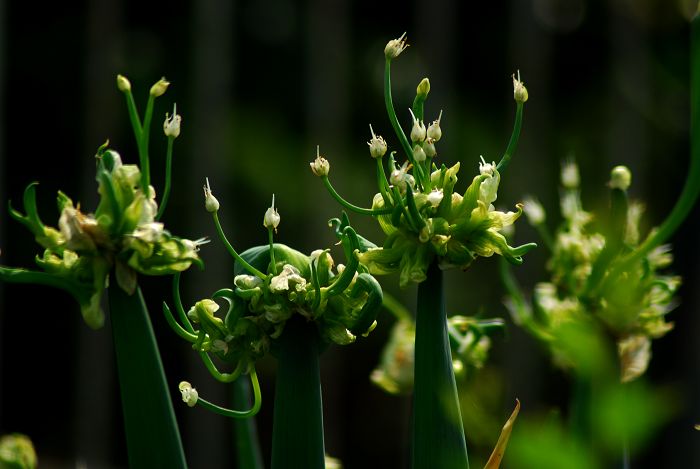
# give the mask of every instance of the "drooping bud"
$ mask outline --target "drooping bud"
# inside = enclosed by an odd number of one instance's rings
[[[183,380],[179,385],[179,389],[181,393],[183,402],[185,402],[189,407],[193,407],[196,405],[198,398],[198,393],[196,389],[192,387],[190,383]]]
[[[280,222],[280,216],[275,208],[275,197],[273,193],[272,199],[272,203],[265,213],[263,223],[264,227],[270,229],[274,229],[276,233],[278,226]]]
[[[631,184],[631,177],[632,179],[631,171],[626,166],[620,165],[613,168],[611,172],[610,187],[615,189],[619,189],[625,191],[628,189]]]
[[[416,143],[417,142],[422,142],[426,137],[426,130],[423,122],[418,120],[413,113],[413,112],[409,107],[409,111],[411,114],[413,122],[413,126],[410,135],[412,142]]]
[[[173,113],[174,114],[170,115],[166,112],[165,120],[163,124],[163,128],[164,132],[167,137],[177,138],[180,134],[181,122],[181,116],[177,114],[176,109],[176,105],[175,103],[173,109]]]
[[[514,98],[516,102],[521,103],[525,103],[528,99],[528,92],[524,84],[520,79],[520,73],[518,69],[517,74],[517,79],[515,74],[512,75],[514,91]]]
[[[432,139],[436,142],[440,140],[442,133],[440,126],[441,119],[442,115],[442,110],[441,110],[437,120],[433,121],[429,126],[427,130],[427,137]]]
[[[220,206],[219,202],[216,198],[212,193],[208,179],[206,177],[206,184],[204,187],[205,204],[205,208],[207,212],[212,213],[217,212]]]
[[[116,80],[118,89],[123,92],[127,92],[131,90],[131,85],[129,80],[124,76],[120,74],[118,74]]]
[[[317,146],[317,155],[316,159],[312,162],[310,164],[311,169],[314,175],[321,177],[329,175],[330,166],[329,162],[324,158],[320,156],[320,148],[321,147]]]
[[[386,153],[387,149],[387,145],[385,140],[380,136],[375,135],[375,134],[370,123],[370,130],[372,135],[372,139],[368,143],[370,150],[371,157],[376,159],[382,157]]]
[[[408,46],[406,43],[406,32],[404,32],[399,38],[390,40],[385,47],[384,53],[386,58],[390,60],[395,58],[399,56]]]
[[[170,83],[163,77],[151,87],[150,92],[151,97],[158,97],[163,95],[166,91]]]

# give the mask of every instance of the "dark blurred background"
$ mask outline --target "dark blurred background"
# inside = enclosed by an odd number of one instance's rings
[[[60,188],[90,212],[97,204],[93,154],[107,137],[126,162],[138,162],[123,98],[115,86],[116,73],[129,76],[138,104],[143,108],[150,85],[164,74],[173,84],[156,105],[151,164],[157,189],[161,189],[165,142],[158,127],[174,101],[183,117],[182,134],[175,144],[173,193],[164,220],[171,231],[184,237],[216,236],[203,205],[201,187],[207,175],[222,206],[220,216],[231,241],[241,250],[267,241],[261,220],[274,192],[282,219],[278,240],[307,252],[336,242],[325,222],[340,211],[308,168],[317,144],[330,161],[333,184],[351,201],[368,206],[374,193],[374,165],[367,152],[368,122],[397,149],[384,108],[382,94],[383,47],[406,30],[411,47],[393,64],[394,98],[404,124],[418,81],[428,75],[432,85],[425,118],[432,119],[444,108],[439,159],[447,163],[462,162],[461,187],[476,173],[479,155],[497,160],[508,142],[514,111],[510,75],[519,68],[530,93],[520,146],[499,190],[500,207],[511,207],[528,192],[541,198],[554,224],[558,218],[558,176],[561,159],[573,155],[581,166],[584,205],[592,211],[606,210],[608,170],[616,164],[628,164],[634,175],[631,195],[647,203],[646,228],[661,223],[680,193],[688,164],[688,19],[691,0],[514,0],[498,2],[379,2],[342,0],[198,1],[144,2],[113,0],[38,3],[0,0],[0,206],[10,199],[18,206],[26,184],[39,180],[39,206],[45,222],[56,225],[55,193]],[[24,432],[34,440],[42,468],[127,466],[110,330],[91,331],[81,320],[77,304],[67,294],[41,287],[0,284],[0,433]],[[473,465],[481,468],[515,399],[521,398],[524,416],[566,407],[571,384],[533,340],[513,325],[505,308],[495,259],[481,259],[467,272],[449,272],[447,298],[450,313],[504,316],[509,323],[507,337],[495,338],[488,366],[464,383],[463,409]],[[387,396],[368,381],[393,320],[386,313],[372,336],[348,347],[331,347],[322,356],[326,449],[350,468],[407,467],[410,399]],[[633,467],[700,467],[700,434],[692,428],[700,419],[698,266],[696,210],[673,239],[676,256],[674,271],[684,277],[680,306],[671,314],[677,328],[654,344],[648,381],[676,395],[678,412],[633,461]],[[190,380],[209,400],[225,403],[229,390],[209,377],[195,354],[166,327],[159,304],[170,297],[168,278],[142,278],[172,393],[181,379]],[[233,466],[230,421],[184,405],[173,395],[189,463],[195,469]],[[188,304],[232,283],[232,263],[217,239],[200,251],[208,268],[183,275],[183,301]],[[0,263],[30,267],[38,245],[4,210],[0,210]],[[258,419],[264,454],[269,456],[275,361],[261,363],[264,405]],[[545,251],[531,252],[516,273],[527,287],[545,276]],[[398,290],[398,278],[386,278],[386,289],[412,306],[415,289]],[[355,215],[351,220],[368,238],[381,239],[376,224]],[[537,239],[524,220],[518,224],[518,242]]]

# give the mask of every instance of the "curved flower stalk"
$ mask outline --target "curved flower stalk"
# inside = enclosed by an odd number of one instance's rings
[[[382,352],[380,361],[369,377],[372,382],[389,394],[407,394],[413,390],[414,378],[415,322],[409,312],[393,298],[384,293],[384,307],[396,317],[396,322],[391,331],[389,339]],[[448,317],[447,324],[453,369],[457,378],[465,378],[477,370],[482,368],[488,358],[491,342],[490,334],[503,330],[504,322],[501,318],[485,319],[457,315]]]
[[[640,244],[639,222],[643,213],[643,207],[640,203],[627,201],[627,190],[631,182],[631,174],[626,167],[614,167],[611,176],[611,209],[608,229],[602,232],[595,231],[590,224],[594,217],[583,209],[580,198],[578,169],[573,161],[564,163],[562,173],[561,212],[563,221],[553,238],[552,255],[548,263],[552,278],[535,286],[532,306],[527,303],[508,272],[504,271],[506,285],[511,295],[508,304],[515,320],[550,348],[555,362],[563,367],[585,372],[576,356],[572,356],[565,342],[560,339],[560,332],[572,326],[590,323],[592,327],[600,328],[614,340],[618,353],[621,382],[630,382],[645,373],[651,356],[651,340],[665,335],[674,325],[665,321],[666,315],[678,304],[674,297],[681,282],[680,277],[661,273],[673,262],[670,245],[658,246],[616,278],[613,284],[608,278]],[[535,212],[527,218],[546,233],[544,212],[537,202],[531,201],[525,208],[526,213]]]
[[[260,409],[261,399],[254,363],[271,351],[277,358],[279,366],[276,388],[272,467],[323,467],[323,435],[318,356],[326,344],[346,345],[355,341],[358,335],[367,335],[376,325],[375,319],[382,303],[382,290],[378,283],[358,262],[356,252],[361,248],[361,239],[350,226],[343,227],[340,237],[347,264],[335,264],[328,250],[318,250],[306,255],[285,245],[273,242],[273,233],[281,221],[273,202],[265,215],[263,224],[268,229],[268,244],[251,248],[239,255],[222,231],[218,216],[219,204],[213,195],[207,181],[205,188],[205,205],[212,214],[220,238],[236,262],[234,286],[216,291],[209,298],[198,301],[186,314],[179,297],[177,275],[174,287],[175,304],[181,321],[176,320],[168,306],[164,304],[164,312],[174,330],[200,354],[207,368],[218,381],[229,382],[248,374],[254,386],[255,404],[249,411],[222,411],[192,392],[189,384],[184,384],[183,399],[190,405],[199,404],[230,417],[251,417]],[[231,372],[221,373],[212,361],[212,355],[232,368]],[[219,316],[217,298],[228,302],[228,309]]]
[[[193,264],[203,265],[197,253],[204,240],[190,240],[173,236],[158,220],[162,215],[170,186],[170,172],[173,139],[179,136],[181,117],[174,112],[172,117],[166,116],[164,132],[168,140],[165,196],[159,211],[155,190],[151,184],[148,151],[149,134],[155,99],[164,93],[170,83],[161,78],[151,89],[142,122],[131,94],[131,83],[119,74],[116,85],[124,93],[138,148],[140,165],[124,164],[119,154],[108,147],[108,142],[98,148],[96,156],[96,176],[100,201],[93,214],[85,212],[66,195],[59,191],[57,198],[59,217],[57,228],[45,225],[40,218],[36,202],[36,183],[32,183],[25,189],[23,201],[24,213],[9,206],[10,215],[29,229],[44,252],[35,259],[41,270],[0,267],[0,279],[8,282],[33,283],[61,288],[71,294],[79,303],[84,320],[89,327],[97,329],[103,326],[105,316],[101,308],[102,295],[111,283],[109,298],[117,366],[119,374],[130,467],[187,467],[162,366],[149,317],[137,281],[137,274],[154,275],[169,275],[186,270]]]
[[[413,461],[413,468],[469,468],[469,463],[452,362],[444,300],[442,270],[453,267],[467,269],[476,257],[489,257],[497,253],[513,264],[522,264],[522,256],[537,245],[531,243],[515,247],[509,245],[502,230],[515,222],[523,212],[518,204],[514,212],[499,212],[493,208],[503,171],[508,165],[517,146],[522,124],[523,106],[529,95],[519,75],[513,78],[513,94],[516,105],[515,122],[510,140],[498,164],[481,158],[477,174],[463,193],[456,190],[460,162],[452,166],[437,163],[438,143],[442,137],[442,112],[426,127],[424,119],[424,105],[430,90],[428,78],[418,84],[415,98],[409,111],[412,126],[408,137],[401,126],[395,111],[391,90],[391,64],[407,47],[405,34],[385,46],[384,98],[389,119],[405,157],[403,162],[391,150],[385,166],[384,157],[388,150],[386,142],[370,125],[371,139],[368,143],[371,157],[375,159],[378,191],[370,208],[356,206],[340,196],[329,181],[330,163],[318,153],[311,165],[312,172],[321,179],[331,195],[347,210],[376,218],[386,237],[381,246],[368,245],[357,254],[358,259],[372,274],[379,275],[398,272],[400,286],[419,283],[416,320]]]

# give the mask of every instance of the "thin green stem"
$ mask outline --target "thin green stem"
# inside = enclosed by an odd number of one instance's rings
[[[148,196],[149,192],[150,180],[149,142],[150,136],[150,127],[152,119],[155,97],[149,93],[149,96],[143,122],[143,126],[138,146],[139,150],[141,177],[142,188],[144,195]]]
[[[388,193],[389,189],[389,185],[382,162],[382,158],[376,158],[377,172],[377,184],[385,204],[387,207],[391,207],[393,209],[390,195]]]
[[[394,107],[391,89],[391,59],[387,58],[385,63],[384,84],[384,90],[385,106],[392,126],[409,161],[415,169],[417,182],[421,188],[425,177],[424,176],[419,165],[417,165],[414,159],[411,145],[402,128],[398,121]]]
[[[278,274],[274,253],[274,249],[273,228],[271,227],[268,228],[268,233],[270,256],[271,268],[273,276]]]
[[[234,419],[233,423],[236,452],[235,458],[237,462],[237,467],[248,469],[264,469],[263,459],[257,432],[256,419],[254,418],[246,419]],[[241,377],[231,385],[231,402],[233,408],[244,408],[252,405],[251,394],[251,387],[249,381]]]
[[[415,351],[415,376],[413,408],[414,412],[413,437],[413,469],[469,469],[466,444],[449,343],[444,295],[443,274],[435,260],[428,267],[427,279],[418,286]]]
[[[171,190],[172,170],[172,155],[173,149],[174,137],[168,137],[167,149],[166,156],[165,179],[165,185],[161,202],[158,212],[156,216],[156,220],[160,220],[163,215],[169,199],[169,195]]]
[[[253,406],[248,411],[239,411],[225,408],[212,403],[200,397],[198,397],[196,404],[206,409],[223,416],[240,419],[254,417],[259,411],[262,403],[260,387],[255,368],[253,368],[250,373],[250,379],[253,386],[254,400]]]
[[[132,295],[128,295],[120,287],[109,288],[109,302],[116,361],[120,387],[128,453],[129,467],[156,467],[183,468],[187,467],[170,394],[152,327],[140,288]]]
[[[348,202],[339,195],[332,185],[328,177],[326,176],[321,176],[322,179],[327,189],[332,196],[334,198],[343,206],[349,210],[365,215],[373,216],[384,215],[391,213],[391,208],[377,209],[369,209],[356,206]]]
[[[510,162],[511,158],[517,147],[522,125],[523,108],[524,106],[522,102],[517,102],[515,120],[513,130],[507,147],[503,155],[496,168],[499,172],[505,170]]]
[[[166,320],[175,333],[185,340],[189,342],[194,343],[198,340],[196,335],[185,330],[176,320],[166,302],[163,302],[163,310]]]
[[[200,356],[207,369],[214,378],[219,381],[223,383],[230,383],[234,381],[239,378],[242,374],[244,370],[244,362],[242,361],[240,362],[232,373],[222,373],[218,370],[210,357],[207,352],[200,352]]]
[[[276,469],[296,468],[311,469],[325,469],[322,403],[319,364],[319,339],[316,326],[298,317],[294,317],[286,323],[284,331],[277,341],[279,347],[277,355],[279,365],[275,387],[271,468]]]
[[[181,275],[180,271],[173,276],[173,281],[172,285],[173,295],[175,307],[186,331],[194,335],[195,331],[193,326],[188,317],[183,307],[181,300],[179,284]]]
[[[127,107],[128,112],[133,131],[137,144],[140,142],[142,130],[141,123],[140,119],[133,96],[131,90],[125,90],[124,93],[126,101]]]
[[[412,322],[413,320],[412,316],[406,307],[400,302],[396,298],[384,291],[383,294],[383,306],[397,319],[401,321],[408,321]]]
[[[226,248],[233,258],[243,267],[251,273],[256,276],[264,280],[268,277],[268,276],[259,270],[252,266],[239,255],[230,243],[224,233],[219,220],[218,215],[218,210],[212,213],[218,235],[224,244]]]
[[[661,225],[636,249],[624,258],[617,268],[612,273],[616,275],[628,270],[633,265],[671,237],[688,215],[700,194],[700,15],[696,15],[691,22],[690,83],[690,165],[685,183],[681,194],[671,212]]]

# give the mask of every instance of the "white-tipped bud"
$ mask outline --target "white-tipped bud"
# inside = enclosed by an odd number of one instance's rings
[[[514,92],[514,98],[516,102],[521,103],[525,103],[528,99],[528,92],[526,88],[520,78],[520,73],[518,69],[517,74],[517,79],[515,74],[512,75]]]
[[[329,175],[330,166],[329,162],[324,158],[320,156],[320,148],[321,147],[317,146],[317,155],[316,159],[312,162],[310,164],[311,169],[314,175],[321,177]]]
[[[120,74],[118,74],[116,80],[118,89],[123,92],[127,92],[131,90],[131,84],[129,80],[124,76]]]
[[[273,193],[272,199],[272,203],[265,213],[263,223],[264,227],[270,229],[274,229],[276,233],[278,226],[280,222],[280,216],[275,208],[275,197]]]
[[[196,389],[192,387],[190,383],[183,380],[179,385],[179,389],[181,393],[183,402],[185,402],[189,407],[193,407],[196,405],[198,398],[198,393]]]
[[[540,225],[544,222],[546,218],[546,214],[544,209],[540,202],[536,199],[532,197],[528,196],[523,202],[523,209],[526,216],[530,224],[534,226]]]
[[[150,91],[150,95],[154,97],[158,97],[163,95],[166,91],[170,83],[163,77],[151,87]]]
[[[436,142],[440,140],[442,133],[440,125],[442,114],[442,110],[441,110],[437,120],[433,121],[429,126],[427,130],[427,137],[430,138]]]
[[[401,190],[405,190],[407,182],[408,176],[408,161],[406,161],[401,167],[392,171],[390,175],[390,183]]]
[[[628,189],[631,184],[632,177],[631,172],[628,167],[620,165],[613,168],[611,172],[611,178],[609,184],[611,188],[618,189],[625,191]]]
[[[206,185],[202,188],[204,189],[205,203],[205,208],[207,212],[212,213],[217,212],[220,206],[219,202],[216,198],[212,193],[209,182],[208,178],[204,178],[206,179]]]
[[[413,113],[412,109],[408,108],[411,115],[413,122],[412,130],[410,135],[412,142],[416,143],[417,142],[422,142],[426,137],[426,130],[423,122],[418,120]]]
[[[430,90],[430,83],[428,78],[423,78],[417,87],[416,91],[417,95],[422,97],[423,99],[427,98],[428,95]]]
[[[429,137],[423,142],[422,146],[425,153],[427,157],[431,158],[435,157],[437,153],[436,150],[435,144],[435,140]]]
[[[484,159],[482,155],[480,155],[479,170],[481,175],[487,174],[489,175],[493,175],[495,168],[496,170],[496,165],[495,161],[491,163],[487,163]]]
[[[176,109],[176,102],[173,108],[173,114],[169,115],[166,111],[165,120],[163,126],[164,134],[168,137],[176,138],[180,135],[181,123],[181,116],[177,114]]]
[[[406,43],[406,32],[404,32],[399,38],[390,40],[385,47],[384,53],[386,58],[390,60],[395,58],[399,56],[408,46]]]
[[[416,145],[413,150],[413,157],[415,161],[419,163],[423,162],[426,158],[426,154],[421,145]]]
[[[372,135],[372,139],[368,142],[367,142],[369,147],[371,156],[376,159],[383,157],[387,150],[387,145],[385,140],[380,136],[375,135],[375,134],[370,123],[370,130]]]
[[[561,181],[564,188],[569,189],[575,189],[579,187],[580,181],[579,170],[577,164],[571,159],[567,159],[562,163],[561,174]]]
[[[444,196],[443,190],[441,189],[434,189],[428,194],[427,199],[431,206],[434,208],[438,207],[442,200]]]

